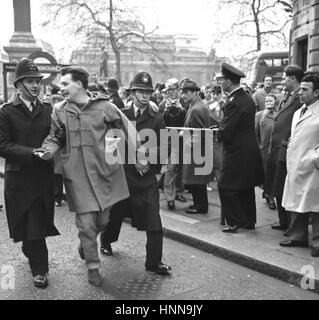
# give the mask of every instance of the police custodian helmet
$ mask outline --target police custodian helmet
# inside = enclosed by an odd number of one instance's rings
[[[131,84],[131,85],[130,89],[133,90],[137,90],[137,89],[150,91],[154,91],[153,85],[152,83],[152,79],[149,73],[148,73],[144,71],[139,71],[135,76]]]
[[[26,58],[22,58],[18,63],[16,69],[16,74],[15,78],[14,85],[16,88],[18,82],[25,78],[39,78],[41,79],[43,77],[39,70],[38,66],[35,64],[33,60]]]

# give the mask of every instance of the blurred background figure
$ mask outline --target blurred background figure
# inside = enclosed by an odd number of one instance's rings
[[[151,101],[153,102],[158,106],[159,106],[161,102],[162,102],[164,98],[163,93],[164,88],[165,90],[165,84],[163,83],[157,83],[155,87],[155,91],[152,93],[151,97]]]
[[[205,97],[203,101],[207,106],[208,106],[214,102],[212,92],[212,85],[209,84],[205,86],[205,92],[204,90]]]
[[[244,82],[245,83],[241,83],[241,87],[243,88],[245,92],[251,95],[252,94],[252,90],[251,89],[248,85],[248,84]]]
[[[120,97],[123,102],[123,103],[125,107],[128,101],[128,99],[130,95],[130,91],[129,89],[125,87],[121,87],[118,92]]]
[[[265,109],[256,113],[255,118],[255,128],[257,140],[260,148],[264,168],[265,176],[265,182],[263,186],[261,186],[263,189],[263,198],[265,198],[270,209],[276,210],[276,206],[275,202],[274,197],[270,195],[269,178],[269,172],[267,172],[267,161],[270,144],[272,129],[276,113],[277,100],[275,94],[268,94],[265,99]]]
[[[96,84],[98,83],[98,78],[96,73],[92,73],[90,77],[90,82]]]
[[[175,200],[183,202],[187,202],[182,194],[184,190],[184,187],[182,181],[182,162],[178,162],[181,158],[183,148],[182,139],[180,139],[178,146],[170,145],[170,156],[168,165],[166,166],[166,170],[164,178],[164,192],[166,197],[168,209],[173,211],[175,208]],[[180,102],[180,91],[179,82],[175,77],[166,81],[165,85],[166,93],[166,99],[159,105],[165,104],[165,108],[163,115],[164,120],[167,127],[183,127],[184,125],[186,114],[186,110],[182,106]]]
[[[109,100],[114,104],[120,109],[124,108],[124,104],[118,93],[119,87],[117,80],[114,78],[110,78],[105,82],[105,86],[107,91],[107,93],[109,96]]]
[[[274,90],[273,87],[273,80],[272,76],[268,75],[265,75],[263,79],[263,87],[255,91],[255,92],[252,96],[256,106],[256,110],[259,111],[264,110],[265,108],[265,99],[266,95],[270,94],[276,94],[275,88]]]

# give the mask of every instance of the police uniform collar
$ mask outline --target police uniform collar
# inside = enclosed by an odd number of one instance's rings
[[[230,92],[229,97],[234,95],[235,93],[244,92],[244,89],[243,88],[239,86],[240,87],[238,87],[232,91]]]
[[[12,102],[13,105],[17,106],[23,104],[25,104],[24,100],[21,98],[19,94],[18,94]],[[37,101],[39,101],[38,97],[34,102],[34,104],[37,104]]]

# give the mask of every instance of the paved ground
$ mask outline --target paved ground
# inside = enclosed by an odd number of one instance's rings
[[[179,300],[250,299],[282,299],[287,300],[298,299],[319,299],[318,295],[230,262],[189,246],[164,238],[164,255],[163,260],[171,265],[174,271],[171,277],[165,278],[144,271],[145,247],[145,234],[132,228],[124,223],[119,242],[114,245],[115,257],[102,257],[102,263],[101,272],[105,280],[102,288],[94,288],[87,283],[85,266],[78,256],[77,251],[78,240],[73,215],[68,212],[67,206],[56,209],[56,224],[62,236],[48,238],[48,244],[50,255],[50,286],[44,290],[34,288],[31,281],[28,263],[22,254],[20,248],[20,244],[15,244],[8,238],[8,234],[5,213],[0,214],[0,265],[1,269],[8,265],[14,267],[15,277],[15,290],[0,288],[0,299],[30,299],[34,300],[51,299],[139,300]],[[5,283],[6,272],[1,272],[0,277],[1,286]],[[0,200],[2,203],[3,185],[3,180],[0,179]]]

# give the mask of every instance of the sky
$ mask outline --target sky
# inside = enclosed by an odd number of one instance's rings
[[[199,44],[205,51],[209,51],[218,31],[216,24],[218,18],[221,22],[218,27],[226,27],[234,18],[234,12],[227,12],[227,15],[220,17],[217,9],[218,0],[123,0],[133,6],[138,6],[140,13],[143,22],[149,30],[158,25],[159,29],[156,33],[169,34],[181,33],[198,35]],[[43,0],[31,0],[32,33],[37,39],[40,38],[45,41],[51,43],[57,55],[61,54],[61,48],[66,44],[61,39],[61,31],[53,30],[49,32],[41,27],[41,23],[45,18],[44,13],[40,11]],[[0,47],[8,44],[9,40],[13,33],[14,26],[13,17],[13,7],[12,0],[0,0],[0,26],[1,30],[0,37]],[[225,42],[221,45],[217,45],[217,54],[221,56],[227,56],[238,51],[249,51],[246,43],[229,43]]]

